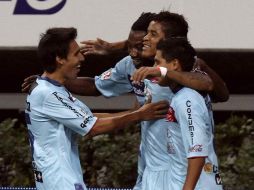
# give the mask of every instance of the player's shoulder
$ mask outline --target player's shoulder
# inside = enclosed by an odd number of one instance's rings
[[[175,98],[179,98],[184,99],[182,98],[186,99],[190,98],[199,97],[201,96],[197,91],[187,87],[183,87],[182,89],[178,91],[175,95]]]
[[[127,56],[123,58],[115,65],[118,66],[131,67],[135,65],[133,65],[133,61],[131,57],[132,56]]]
[[[198,92],[197,91],[190,88],[184,87],[176,93],[173,98],[172,101],[173,102],[176,104],[180,105],[181,104],[186,104],[187,102],[191,102],[195,104],[198,104],[204,101],[204,99],[202,95]]]
[[[126,56],[115,65],[115,70],[116,68],[117,72],[124,74],[132,74],[134,72],[135,68],[135,66],[134,66],[132,58],[130,56]]]
[[[45,80],[37,79],[32,86],[32,88],[30,92],[30,94],[29,96],[34,99],[42,99],[40,100],[44,99],[55,92],[61,93],[61,91],[59,91],[59,87],[54,85],[49,82]]]

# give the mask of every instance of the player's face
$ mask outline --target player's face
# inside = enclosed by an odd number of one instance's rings
[[[134,64],[136,68],[138,68],[143,65],[142,64],[143,60],[142,59],[142,55],[143,39],[146,34],[146,32],[144,31],[133,31],[131,30],[129,35],[127,43],[128,45],[128,50],[129,54],[132,58]]]
[[[174,64],[174,60],[173,60],[169,62],[165,61],[167,60],[162,57],[162,52],[159,50],[157,50],[156,53],[154,60],[155,62],[154,66],[166,67],[168,71],[172,71],[177,69],[176,65]],[[159,77],[157,79],[158,83],[162,86],[168,86],[171,82],[167,77],[163,78]]]
[[[159,22],[151,21],[148,28],[147,33],[147,34],[144,38],[143,42],[143,46],[142,53],[143,57],[148,57],[152,58],[154,57],[156,53],[156,49],[157,45],[160,40],[165,38],[165,33],[164,35],[163,27]]]
[[[66,80],[71,79],[75,79],[77,76],[80,70],[81,65],[81,61],[85,60],[84,59],[84,57],[80,52],[80,48],[75,40],[74,40],[70,43],[69,47],[69,51],[66,59],[63,60],[63,62],[61,70],[63,74],[64,79]]]

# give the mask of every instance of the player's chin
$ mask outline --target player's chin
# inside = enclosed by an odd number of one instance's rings
[[[148,58],[154,57],[155,55],[154,50],[153,52],[151,48],[147,48],[147,49],[144,50],[144,48],[142,52],[142,57],[147,59]]]

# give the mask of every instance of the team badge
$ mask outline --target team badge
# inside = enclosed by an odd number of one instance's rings
[[[208,162],[208,164],[207,162],[204,166],[204,171],[207,173],[212,173],[213,171],[213,164],[212,164]]]
[[[110,69],[101,74],[100,78],[101,80],[105,80],[110,79],[112,73],[112,69]]]
[[[175,117],[175,112],[172,107],[169,107],[168,112],[166,118],[167,121],[172,122],[177,122],[176,118]]]
[[[189,148],[189,152],[202,152],[203,149],[203,145],[198,144],[196,145],[195,145]]]

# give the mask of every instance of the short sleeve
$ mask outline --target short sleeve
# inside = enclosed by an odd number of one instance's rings
[[[95,84],[97,88],[101,93],[102,94],[107,97],[119,96],[119,95],[133,91],[133,88],[130,81],[130,77],[127,72],[128,68],[127,67],[130,63],[130,57],[128,56],[119,61],[114,68],[112,68],[106,71],[99,76],[95,76]]]
[[[201,98],[195,98],[195,96],[190,95],[184,97],[182,96],[175,101],[173,99],[172,103],[175,110],[175,113],[177,121],[178,121],[181,128],[182,137],[184,144],[185,149],[187,156],[187,158],[196,157],[204,157],[208,156],[208,148],[209,140],[210,140],[207,128],[205,117],[207,116],[204,109],[204,100],[203,102]]]
[[[55,92],[46,97],[43,103],[43,111],[47,116],[69,128],[83,136],[87,134],[91,129],[95,123],[97,119],[98,118],[94,117],[89,108],[84,105],[76,104],[71,100],[67,97],[62,94]],[[79,100],[74,100],[77,101]]]

